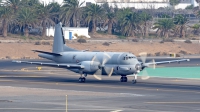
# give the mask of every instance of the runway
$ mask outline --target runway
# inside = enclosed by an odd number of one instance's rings
[[[17,112],[61,112],[66,111],[66,103],[67,105],[68,112],[131,112],[135,111],[140,112],[186,112],[190,111],[195,112],[200,112],[200,96],[200,79],[168,78],[160,78],[154,77],[147,80],[142,80],[139,78],[137,84],[131,84],[132,77],[128,77],[129,81],[126,83],[119,82],[120,76],[106,77],[105,75],[101,81],[97,80],[92,76],[88,76],[86,83],[78,83],[79,75],[63,69],[59,69],[44,67],[40,71],[33,65],[11,63],[11,59],[6,61],[0,61],[0,112],[8,112],[12,111]],[[191,59],[191,62],[184,62],[180,64],[170,64],[165,67],[173,67],[177,66],[182,67],[199,67],[198,64],[200,64],[200,59]],[[66,101],[66,94],[67,96],[67,104]]]

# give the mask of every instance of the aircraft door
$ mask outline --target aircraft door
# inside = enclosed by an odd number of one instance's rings
[[[69,40],[72,40],[72,32],[69,32]]]

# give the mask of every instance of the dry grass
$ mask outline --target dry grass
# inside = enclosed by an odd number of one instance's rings
[[[108,46],[102,45],[102,43],[94,43],[92,42],[88,43],[84,43],[80,44],[76,42],[72,42],[74,43],[67,43],[68,46],[81,50],[89,49],[91,51],[104,51],[123,52],[130,52],[136,55],[136,56],[141,52],[146,52],[151,55],[155,55],[155,53],[160,52],[163,54],[164,53],[180,53],[180,51],[184,51],[188,53],[189,54],[200,54],[200,44],[196,44],[178,43],[165,43],[161,44],[158,42],[151,43],[149,42],[136,42],[138,43],[132,42],[117,42],[112,44],[112,43]],[[35,43],[0,43],[0,56],[1,60],[3,57],[4,59],[9,56],[9,57],[13,59],[30,58],[38,58],[38,53],[35,53],[30,50],[39,50],[51,52],[52,50],[52,46],[50,45],[35,45]]]

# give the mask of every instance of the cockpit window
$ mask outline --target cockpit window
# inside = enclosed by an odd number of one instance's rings
[[[132,54],[131,54],[129,55],[124,55],[123,60],[130,60],[138,58],[134,55]]]

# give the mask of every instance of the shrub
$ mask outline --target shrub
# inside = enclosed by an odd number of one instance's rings
[[[160,56],[162,54],[160,52],[156,52],[155,55],[156,56]]]
[[[101,45],[109,46],[110,44],[107,42],[105,42]]]
[[[11,57],[9,56],[4,57],[7,59],[11,59]]]
[[[50,45],[50,42],[42,42],[42,45]]]
[[[174,42],[174,40],[172,39],[163,39],[164,42]]]
[[[86,39],[80,38],[77,40],[77,42],[82,43],[86,43],[87,42]]]
[[[161,54],[165,56],[169,54],[167,52],[163,52],[163,53]]]
[[[176,54],[176,57],[180,57],[180,54]]]
[[[165,42],[163,40],[159,42],[161,43],[161,44]]]
[[[185,54],[183,55],[187,54],[189,54],[185,51],[182,50],[178,52],[181,54]]]
[[[147,56],[152,56],[152,54],[148,53]]]
[[[132,39],[132,42],[138,42],[138,39]]]
[[[197,40],[199,39],[193,38],[190,40]]]
[[[124,36],[120,36],[122,35],[118,36],[118,38],[122,39],[126,39],[128,37]]]
[[[188,44],[193,43],[189,40],[185,40],[185,43],[190,43]]]
[[[35,42],[35,45],[41,45],[41,42],[37,41],[39,42]]]

